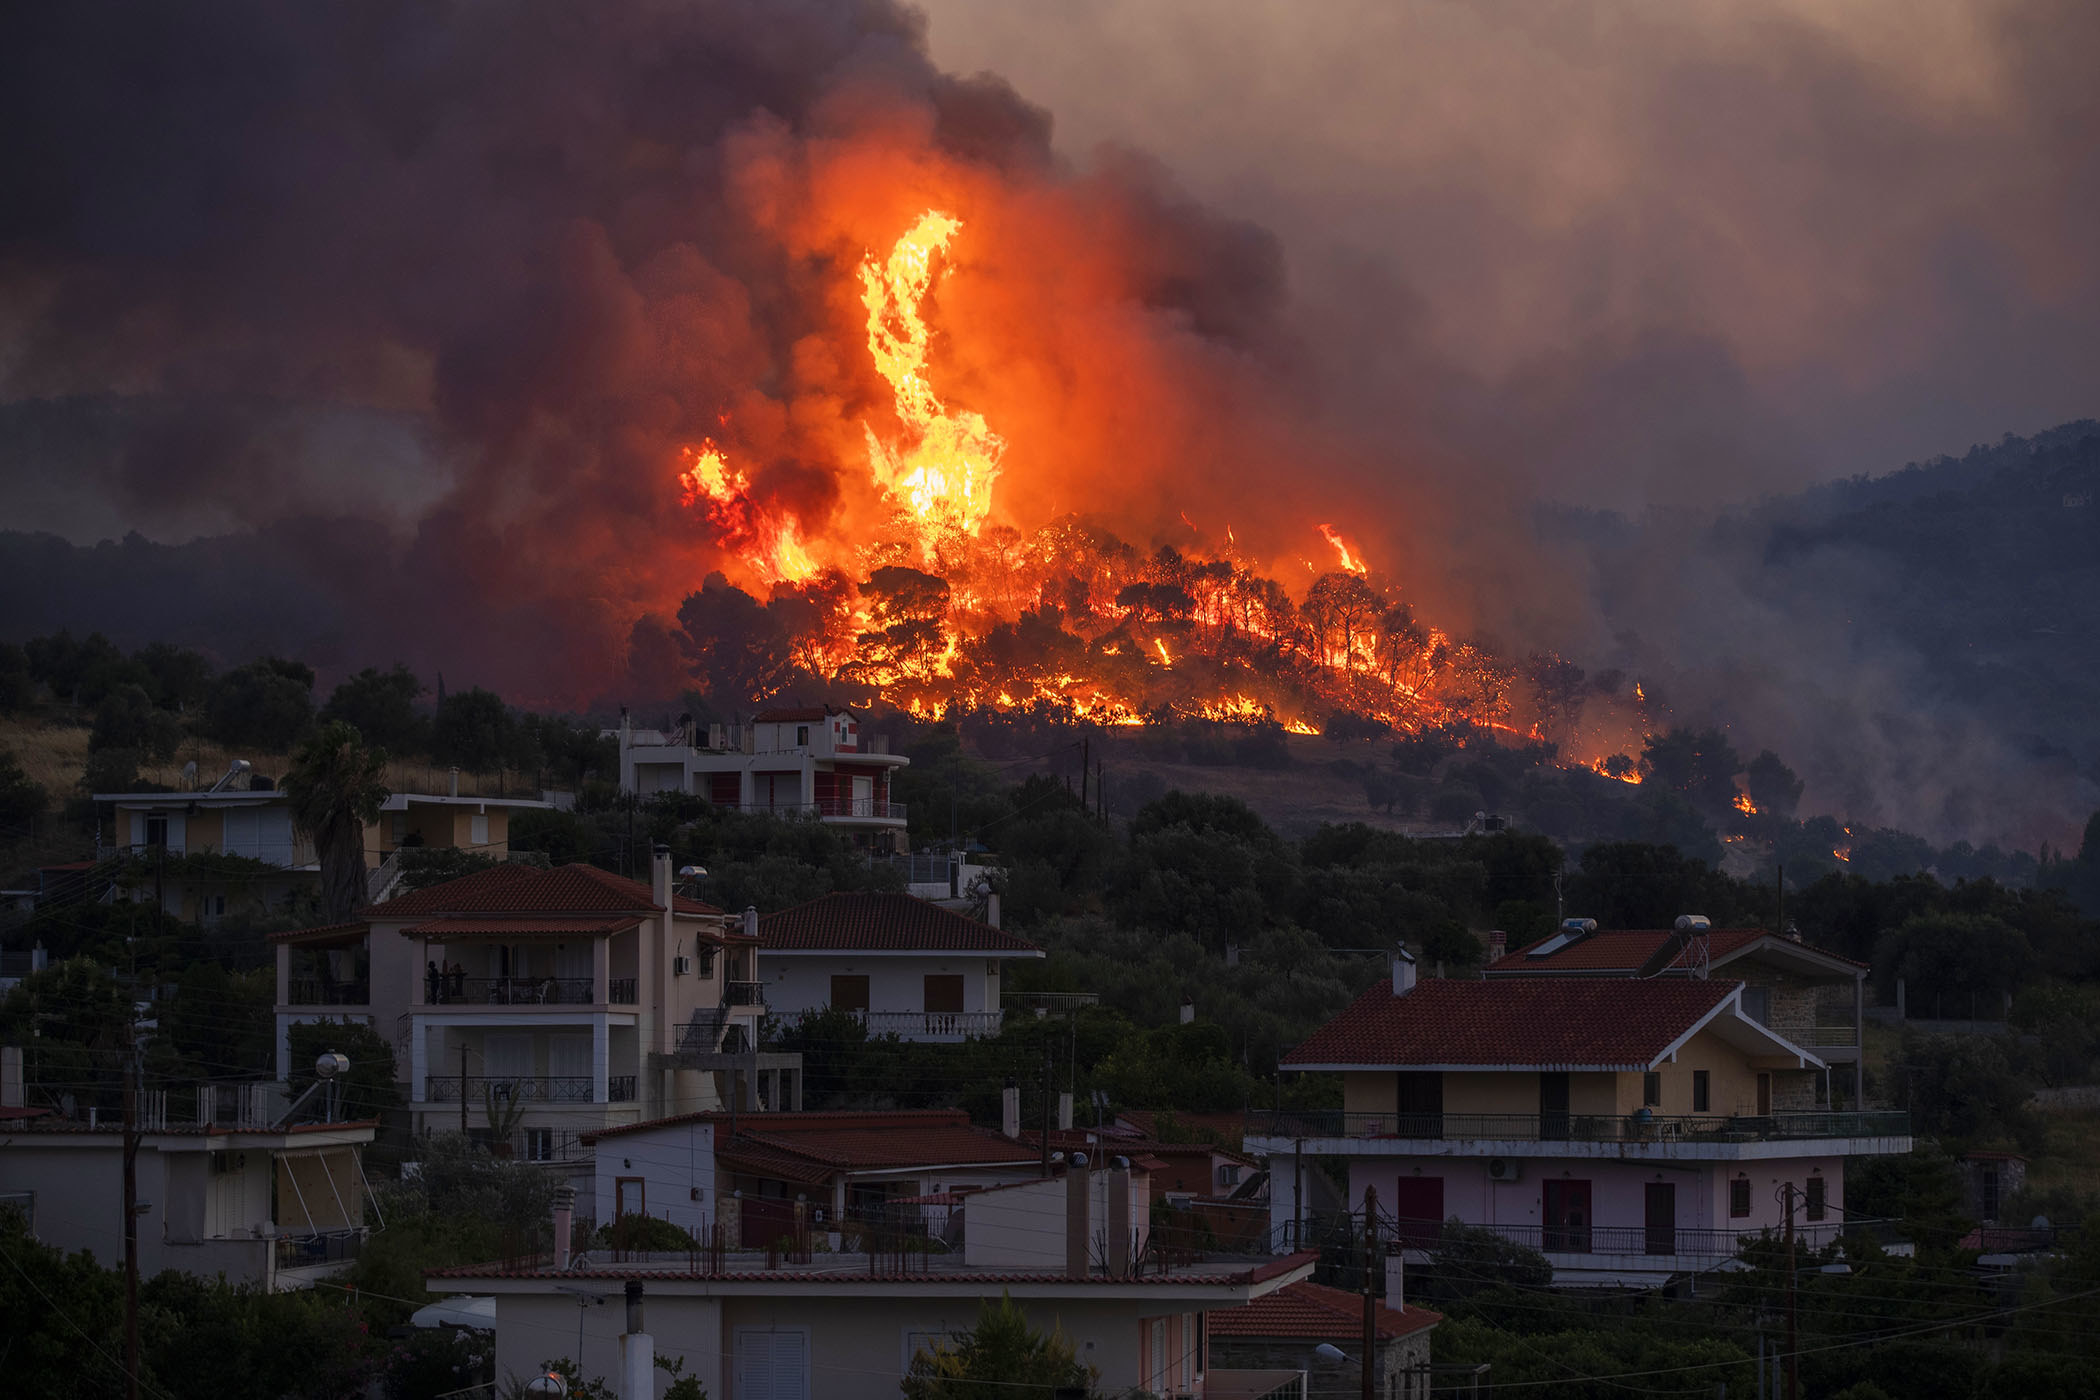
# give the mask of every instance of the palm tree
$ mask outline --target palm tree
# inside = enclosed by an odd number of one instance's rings
[[[363,826],[377,821],[389,791],[382,779],[386,756],[383,750],[365,747],[357,728],[341,720],[324,726],[298,749],[282,786],[289,798],[296,825],[313,839],[321,866],[321,902],[328,921],[345,921],[367,900]]]

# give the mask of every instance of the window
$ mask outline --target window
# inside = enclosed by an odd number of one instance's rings
[[[1745,1177],[1738,1177],[1730,1182],[1730,1218],[1747,1218],[1751,1212],[1751,1182]]]
[[[924,979],[924,1011],[931,1013],[958,1013],[964,1010],[964,978],[958,974],[927,974]]]
[[[746,1400],[810,1400],[809,1334],[806,1328],[786,1329],[739,1327],[734,1330],[734,1393]]]
[[[1220,1184],[1224,1186],[1237,1186],[1240,1181],[1241,1168],[1236,1164],[1227,1164],[1221,1166],[1218,1171]]]
[[[795,744],[799,747],[807,747],[810,741],[810,731],[809,726],[803,725],[796,728]]]
[[[1650,1071],[1643,1074],[1643,1106],[1648,1107],[1660,1107],[1662,1100],[1661,1073]]]
[[[1998,1218],[2000,1203],[2000,1179],[1997,1167],[1985,1165],[1981,1170],[1979,1184],[1979,1215],[1986,1221],[1994,1222]]]
[[[477,850],[486,847],[489,843],[489,828],[488,817],[484,814],[475,814],[470,816],[470,846]]]
[[[615,1178],[616,1195],[615,1210],[616,1217],[646,1214],[645,1182],[642,1177],[624,1177]]]
[[[168,843],[168,819],[164,816],[148,816],[144,822],[145,845],[150,848],[165,848]]]
[[[903,1355],[904,1371],[908,1373],[914,1358],[922,1351],[931,1356],[939,1347],[955,1345],[968,1338],[968,1332],[944,1329],[905,1329],[903,1336]]]
[[[1819,1176],[1810,1176],[1805,1183],[1806,1219],[1811,1222],[1819,1222],[1825,1220],[1826,1208],[1826,1180]]]
[[[1150,1363],[1148,1377],[1148,1387],[1157,1392],[1165,1392],[1167,1380],[1167,1324],[1164,1318],[1152,1320],[1150,1331]]]
[[[1692,1110],[1696,1113],[1704,1113],[1710,1111],[1710,1072],[1705,1070],[1694,1070],[1692,1076]]]
[[[556,1159],[556,1130],[543,1127],[528,1127],[523,1130],[524,1159],[532,1162],[550,1162]]]
[[[1193,1392],[1194,1376],[1199,1368],[1197,1364],[1195,1314],[1182,1314],[1180,1321],[1180,1366],[1179,1389],[1184,1392]]]
[[[1770,989],[1766,987],[1745,987],[1742,996],[1742,1006],[1745,1013],[1749,1018],[1761,1025],[1769,1025],[1770,1011]]]
[[[869,1008],[869,978],[865,975],[833,975],[830,980],[830,1005],[832,1009],[865,1013]]]

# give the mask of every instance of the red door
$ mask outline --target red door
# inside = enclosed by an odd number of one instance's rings
[[[1390,1208],[1396,1220],[1397,1237],[1404,1243],[1423,1247],[1434,1241],[1444,1218],[1444,1180],[1440,1177],[1420,1177],[1410,1175],[1399,1177],[1395,1183]]]
[[[1544,1182],[1543,1201],[1544,1212],[1543,1249],[1547,1252],[1589,1253],[1591,1241],[1591,1181],[1560,1180]]]

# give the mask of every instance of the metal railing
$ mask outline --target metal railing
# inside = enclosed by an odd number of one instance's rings
[[[872,798],[845,798],[831,797],[810,802],[792,801],[762,802],[715,802],[714,806],[732,811],[787,816],[813,816],[821,818],[840,818],[903,821],[907,820],[907,804]]]
[[[1667,1116],[1642,1113],[1599,1115],[1584,1114],[1366,1113],[1333,1110],[1281,1111],[1253,1110],[1246,1115],[1246,1135],[1278,1139],[1455,1140],[1628,1143],[1722,1143],[1909,1136],[1909,1115],[1902,1111],[1780,1113],[1765,1115],[1709,1115]]]
[[[358,1258],[367,1233],[363,1227],[293,1236],[280,1236],[274,1241],[275,1265],[279,1270],[345,1262]]]
[[[761,1006],[765,1004],[764,983],[760,981],[727,981],[724,989],[723,1004],[727,1006]]]
[[[431,1004],[588,1005],[595,1001],[595,980],[590,977],[472,977],[439,975],[434,989],[426,976],[425,999]]]
[[[1780,1226],[1722,1229],[1639,1225],[1571,1224],[1479,1224],[1466,1227],[1545,1254],[1644,1256],[1718,1260],[1736,1257],[1745,1243],[1778,1236]],[[1846,1235],[1888,1236],[1888,1223],[1877,1219],[1795,1224],[1796,1241],[1809,1250],[1821,1250]],[[1401,1219],[1382,1223],[1382,1232],[1390,1243],[1434,1251],[1445,1232],[1446,1221]]]
[[[617,1103],[634,1101],[638,1099],[638,1075],[614,1075],[608,1077],[607,1101]]]
[[[460,1101],[463,1078],[467,1100],[471,1104],[492,1096],[498,1101],[593,1103],[593,1079],[589,1076],[455,1076],[430,1076],[426,1077],[425,1102],[455,1103]]]
[[[288,989],[288,1004],[310,1006],[318,1005],[349,1006],[370,1005],[369,981],[365,979],[327,983],[312,977],[289,978]]]
[[[638,1003],[638,979],[630,977],[609,978],[607,1002],[618,1005],[632,1005]]]

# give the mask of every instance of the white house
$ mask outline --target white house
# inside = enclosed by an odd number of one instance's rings
[[[874,1034],[894,1034],[913,1041],[958,1041],[970,1036],[996,1034],[1002,1025],[1001,994],[1003,965],[1012,960],[1043,958],[1042,950],[1024,938],[908,894],[838,891],[758,920],[759,967],[770,1007],[785,1019],[829,1009],[851,1012]]]
[[[1230,1397],[1240,1400],[1298,1392],[1298,1370],[1229,1373],[1211,1367],[1206,1318],[1308,1277],[1317,1256],[1165,1258],[1119,1248],[1119,1213],[1133,1210],[1127,1168],[1080,1159],[1059,1178],[981,1192],[964,1199],[964,1249],[849,1252],[787,1250],[766,1254],[721,1250],[634,1256],[618,1261],[607,1251],[574,1258],[563,1248],[528,1265],[496,1264],[441,1271],[426,1281],[433,1291],[494,1297],[498,1381],[535,1374],[551,1358],[571,1357],[585,1377],[620,1377],[626,1355],[647,1363],[650,1353],[677,1361],[717,1400],[893,1400],[915,1353],[972,1328],[983,1302],[1006,1294],[1040,1330],[1059,1329],[1094,1376],[1095,1393]],[[659,1369],[652,1380],[659,1396],[671,1378]]]
[[[279,1290],[306,1286],[354,1260],[367,1231],[362,1150],[375,1139],[376,1122],[273,1126],[268,1097],[230,1092],[231,1086],[204,1086],[202,1122],[169,1121],[163,1092],[143,1096],[137,1174],[139,1259],[142,1276],[172,1270]],[[37,1239],[67,1251],[89,1250],[105,1267],[123,1260],[123,1135],[115,1114],[79,1121],[52,1116],[7,1121],[0,1143],[0,1196],[22,1208]]]

